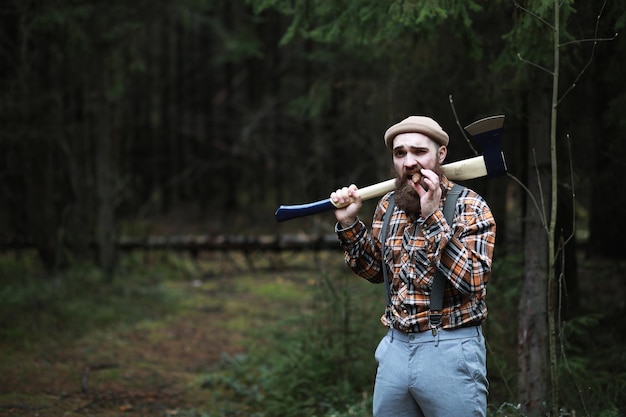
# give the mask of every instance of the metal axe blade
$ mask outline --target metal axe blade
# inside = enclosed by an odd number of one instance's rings
[[[487,176],[492,177],[505,175],[507,171],[506,163],[501,145],[501,134],[505,119],[505,115],[498,115],[485,118],[472,123],[463,129],[471,135],[474,140],[480,147],[483,152],[483,157],[485,161],[485,165],[487,172]]]

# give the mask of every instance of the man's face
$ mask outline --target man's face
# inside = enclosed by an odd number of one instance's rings
[[[397,177],[396,186],[396,205],[408,213],[419,213],[420,209],[420,199],[412,184],[408,180],[413,174],[419,172],[422,168],[431,170],[441,175],[441,164],[445,158],[447,151],[446,146],[441,146],[423,134],[417,133],[405,133],[399,135],[394,138],[393,147],[393,162]]]
[[[405,179],[422,168],[436,171],[445,158],[447,150],[444,146],[440,146],[427,136],[420,133],[405,133],[395,136],[393,143],[393,161],[395,170],[398,178]]]

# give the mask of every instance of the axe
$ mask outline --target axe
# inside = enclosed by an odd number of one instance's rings
[[[442,165],[443,172],[446,177],[454,181],[468,180],[486,176],[495,177],[506,174],[507,170],[506,163],[501,148],[500,139],[505,117],[504,115],[498,115],[479,120],[463,128],[480,147],[483,151],[482,155]],[[275,219],[279,222],[320,213],[343,207],[350,203],[337,206],[328,198],[316,202],[298,205],[281,205],[275,212]],[[395,189],[396,179],[391,179],[358,189],[362,200],[366,200],[381,196]]]

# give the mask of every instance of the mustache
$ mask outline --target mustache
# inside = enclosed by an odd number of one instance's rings
[[[413,188],[413,183],[418,182],[424,189],[428,190],[428,187],[423,183],[421,171],[424,167],[418,163],[414,166],[406,169],[400,174],[393,169],[396,180],[395,184],[397,193],[402,195],[402,200],[406,199],[411,200],[415,198],[419,201],[419,197],[417,193]],[[444,175],[442,165],[439,163],[432,169],[438,176],[441,180]],[[443,191],[444,190],[444,186],[442,182],[439,183]],[[419,177],[418,181],[414,181],[414,176]]]
[[[403,182],[407,181],[412,178],[417,173],[420,177],[421,175],[421,171],[424,167],[418,163],[417,162],[416,166],[409,168],[405,169],[402,175],[402,180]]]
[[[427,186],[422,182],[423,175],[421,173],[423,166],[418,163],[414,166],[410,168],[405,169],[401,175],[396,174],[396,188],[407,187],[412,190],[412,184],[419,184],[427,190]]]

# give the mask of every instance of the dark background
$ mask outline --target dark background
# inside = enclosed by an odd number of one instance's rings
[[[281,204],[298,204],[326,198],[336,187],[355,183],[362,187],[391,177],[391,156],[383,143],[384,130],[411,114],[433,116],[451,136],[448,162],[475,156],[458,127],[491,115],[506,114],[503,147],[511,176],[464,183],[486,197],[499,225],[490,295],[496,314],[488,322],[495,347],[506,346],[512,359],[503,374],[519,372],[516,397],[529,415],[538,414],[547,394],[546,317],[556,318],[560,348],[585,362],[559,360],[559,372],[570,366],[595,380],[589,383],[603,398],[605,411],[623,403],[626,47],[620,34],[626,21],[626,4],[618,1],[560,2],[560,21],[553,19],[553,1],[289,1],[289,0],[5,1],[0,4],[0,290],[4,291],[3,335],[26,334],[19,321],[51,317],[63,328],[71,319],[91,314],[71,313],[56,316],[43,294],[63,305],[57,285],[92,283],[76,268],[89,263],[105,276],[95,279],[104,306],[114,301],[117,284],[132,293],[133,279],[124,267],[124,242],[193,242],[198,237],[218,242],[246,242],[245,262],[223,262],[233,268],[252,263],[255,236],[315,236],[333,233],[334,217],[331,212],[278,224],[273,211]],[[556,196],[555,265],[547,265],[549,206]],[[13,273],[12,265],[30,255],[42,272]],[[368,223],[376,201],[366,202],[362,217]],[[563,392],[581,394],[588,377]],[[551,126],[555,127],[554,149],[551,149]]]
[[[549,143],[549,131],[545,137],[528,137],[528,109],[549,106],[550,70],[553,53],[549,29],[535,20],[528,29],[528,16],[509,2],[466,2],[433,8],[411,3],[350,2],[300,3],[272,1],[5,2],[1,9],[0,54],[0,237],[9,246],[25,242],[36,247],[43,262],[51,271],[81,258],[94,259],[107,269],[115,265],[115,249],[103,250],[121,236],[168,233],[243,234],[332,231],[332,214],[277,225],[272,215],[278,205],[308,202],[324,198],[335,188],[353,182],[364,186],[390,177],[390,157],[381,139],[387,127],[411,114],[430,115],[440,122],[452,137],[448,162],[474,156],[457,126],[494,114],[506,114],[504,148],[511,173],[528,184],[527,163],[531,141]],[[561,60],[557,139],[563,200],[570,205],[575,191],[575,208],[559,211],[566,224],[572,224],[571,213],[576,212],[577,244],[603,255],[621,257],[624,250],[621,182],[624,171],[624,43],[619,39],[595,42],[589,40],[611,38],[623,27],[625,12],[621,2],[574,4],[561,21]],[[485,196],[497,214],[500,246],[520,238],[522,223],[513,208],[525,207],[525,193],[509,178],[467,183]],[[168,230],[158,230],[155,218],[167,217]]]

